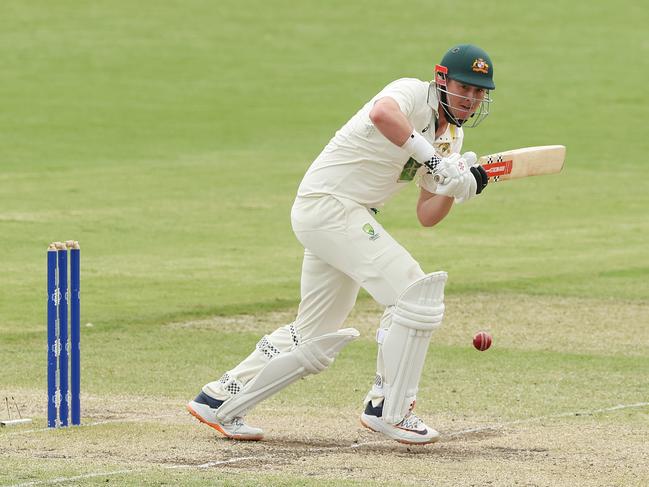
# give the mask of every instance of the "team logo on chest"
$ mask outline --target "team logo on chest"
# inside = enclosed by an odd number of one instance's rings
[[[434,146],[439,154],[445,157],[451,154],[451,146],[450,142],[441,142],[439,143],[435,143]]]

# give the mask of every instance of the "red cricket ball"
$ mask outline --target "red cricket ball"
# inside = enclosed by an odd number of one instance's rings
[[[476,349],[480,351],[485,351],[491,346],[492,342],[492,338],[489,333],[484,331],[480,331],[474,335],[473,340],[473,344]]]

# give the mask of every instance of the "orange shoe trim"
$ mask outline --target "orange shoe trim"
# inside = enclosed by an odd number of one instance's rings
[[[235,435],[230,434],[223,430],[221,426],[217,423],[214,423],[207,421],[202,417],[187,404],[186,408],[190,414],[200,421],[200,422],[205,424],[216,430],[220,433],[227,438],[242,441],[258,441],[263,439],[263,434],[253,436]]]

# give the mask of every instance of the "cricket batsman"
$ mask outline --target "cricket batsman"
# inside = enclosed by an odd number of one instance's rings
[[[493,64],[487,53],[476,45],[464,44],[450,48],[436,67],[432,82],[406,78],[393,81],[371,99],[338,131],[308,169],[300,185],[291,213],[293,231],[305,248],[301,279],[301,300],[295,321],[261,338],[250,355],[218,379],[205,385],[197,397],[186,405],[191,414],[230,439],[261,440],[264,432],[243,422],[245,414],[258,403],[306,375],[319,373],[329,366],[345,345],[359,335],[357,329],[341,328],[354,305],[361,286],[385,308],[377,331],[378,353],[376,375],[365,398],[361,424],[401,443],[420,444],[435,442],[440,435],[412,412],[431,335],[441,325],[444,313],[444,288],[447,272],[425,273],[406,249],[399,244],[375,218],[376,210],[414,179],[421,189],[415,210],[420,224],[430,228],[445,218],[455,203],[463,203],[481,194],[488,182],[487,174],[470,151],[461,155],[464,127],[475,127],[489,114],[490,91],[494,89]],[[438,185],[436,175],[444,176]]]

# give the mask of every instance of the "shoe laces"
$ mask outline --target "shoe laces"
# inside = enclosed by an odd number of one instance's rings
[[[404,418],[398,425],[398,426],[403,428],[413,430],[421,430],[425,426],[423,421],[411,411]]]

